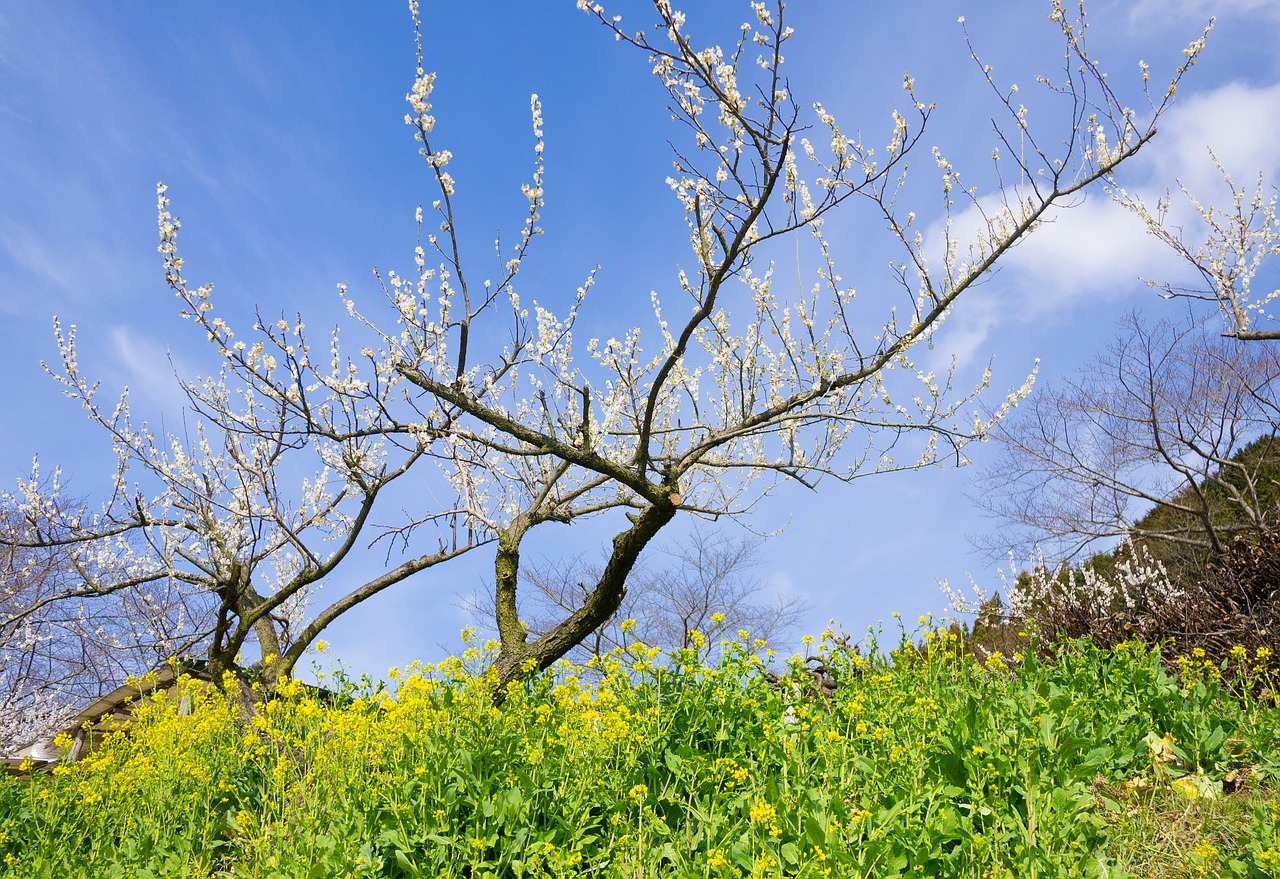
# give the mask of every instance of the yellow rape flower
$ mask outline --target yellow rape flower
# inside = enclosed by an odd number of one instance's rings
[[[750,808],[750,822],[754,824],[772,824],[776,821],[777,815],[776,810],[773,805],[763,801],[758,801]]]

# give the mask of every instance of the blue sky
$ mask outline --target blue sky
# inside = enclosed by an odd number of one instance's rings
[[[136,407],[157,423],[181,425],[183,401],[171,374],[207,372],[214,363],[166,288],[156,246],[155,183],[168,183],[189,278],[214,283],[223,309],[249,323],[256,304],[268,314],[301,311],[315,327],[338,321],[337,283],[374,302],[373,267],[411,269],[415,207],[433,198],[404,116],[415,60],[409,14],[400,3],[226,5],[70,2],[0,5],[0,348],[6,379],[0,386],[0,471],[16,479],[38,453],[44,467],[61,466],[73,492],[92,498],[107,487],[111,449],[39,367],[56,356],[51,317],[78,326],[82,366],[112,392],[129,385]],[[591,335],[616,335],[646,314],[649,290],[668,290],[688,244],[678,205],[663,182],[670,166],[665,98],[640,54],[613,41],[569,0],[424,2],[426,65],[439,73],[434,97],[438,142],[454,152],[462,228],[482,256],[497,232],[516,233],[525,203],[519,187],[530,171],[529,94],[541,96],[546,126],[546,231],[523,270],[525,296],[562,304],[594,265],[601,265]],[[795,0],[787,14],[796,31],[786,66],[802,106],[818,99],[849,129],[882,136],[908,70],[922,99],[939,103],[924,145],[938,144],[985,192],[993,103],[964,45],[959,16],[1001,81],[1024,84],[1058,64],[1047,4],[1016,0],[945,0],[872,6],[843,0]],[[749,523],[760,533],[788,526],[765,544],[760,574],[776,589],[809,602],[808,631],[820,631],[832,617],[855,633],[896,610],[908,617],[945,608],[936,579],[996,585],[995,566],[971,550],[966,536],[996,528],[967,497],[968,468],[876,477],[808,492],[784,486]],[[1122,175],[1125,187],[1154,193],[1181,180],[1202,193],[1215,186],[1209,144],[1239,179],[1280,176],[1280,8],[1267,0],[1093,2],[1090,46],[1117,86],[1131,94],[1141,58],[1162,81],[1211,14],[1216,30],[1157,139]],[[1178,270],[1133,220],[1096,193],[1013,252],[1004,269],[957,306],[931,357],[957,356],[969,375],[995,356],[995,388],[1018,386],[1039,357],[1041,382],[1068,373],[1106,345],[1117,316],[1137,305],[1155,314],[1165,307],[1137,278],[1168,277]],[[456,597],[484,583],[486,565],[478,558],[427,575],[368,604],[330,631],[335,653],[360,672],[440,657],[466,621]],[[889,283],[885,255],[859,219],[830,227],[845,277],[863,287]],[[748,4],[706,0],[685,5],[691,32],[706,42],[732,39]],[[608,535],[576,525],[570,539],[545,551],[593,551]],[[627,2],[616,11],[644,23],[643,4]]]

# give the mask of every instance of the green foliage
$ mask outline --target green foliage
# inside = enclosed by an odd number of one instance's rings
[[[182,715],[175,699],[156,698],[127,732],[111,736],[89,755],[25,786],[11,778],[0,783],[0,869],[8,876],[523,877],[1120,876],[1124,841],[1116,836],[1135,790],[1219,798],[1228,777],[1272,785],[1280,773],[1280,714],[1271,698],[1253,695],[1276,684],[1253,654],[1225,667],[1188,663],[1171,673],[1156,652],[1132,643],[1108,651],[1077,641],[1042,660],[1027,636],[1019,653],[975,660],[956,632],[931,629],[884,647],[873,637],[857,653],[830,635],[816,645],[818,659],[839,685],[825,697],[798,660],[772,684],[750,640],[735,641],[710,664],[705,643],[664,658],[642,647],[606,658],[590,684],[578,668],[564,664],[511,689],[501,711],[492,705],[492,680],[479,673],[497,645],[478,646],[433,668],[392,669],[389,684],[346,685],[348,699],[325,705],[303,686],[287,683],[247,721],[222,695],[188,682],[195,709]],[[1214,847],[1213,869],[1264,869],[1276,852],[1276,821],[1264,811],[1235,837]]]

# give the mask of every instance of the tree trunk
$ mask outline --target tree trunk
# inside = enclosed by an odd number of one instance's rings
[[[612,552],[595,588],[586,596],[580,608],[544,635],[533,642],[528,641],[527,634],[515,616],[515,579],[518,573],[518,540],[505,557],[500,543],[499,553],[498,615],[501,628],[504,598],[510,601],[509,609],[519,633],[508,640],[504,632],[499,656],[494,665],[497,675],[494,697],[495,704],[500,705],[505,701],[509,685],[529,675],[546,669],[584,640],[616,612],[626,594],[626,581],[640,553],[649,542],[675,515],[678,506],[670,500],[665,499],[646,508],[632,519],[632,526],[614,537]],[[505,585],[502,579],[505,573],[510,579]]]

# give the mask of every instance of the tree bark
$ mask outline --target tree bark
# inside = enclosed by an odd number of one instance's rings
[[[549,667],[587,637],[615,613],[626,595],[626,581],[640,553],[655,535],[674,518],[678,506],[669,498],[651,505],[632,518],[632,526],[614,536],[611,554],[595,587],[585,598],[580,608],[536,641],[529,642],[525,631],[516,618],[515,626],[519,633],[508,639],[504,632],[501,649],[493,667],[497,676],[494,695],[495,704],[500,705],[506,700],[509,685],[529,675]],[[502,625],[503,599],[509,600],[509,613],[515,613],[515,580],[518,569],[518,541],[506,557],[499,549],[498,590],[499,624]],[[509,570],[509,580],[505,587],[502,580],[504,570]]]

